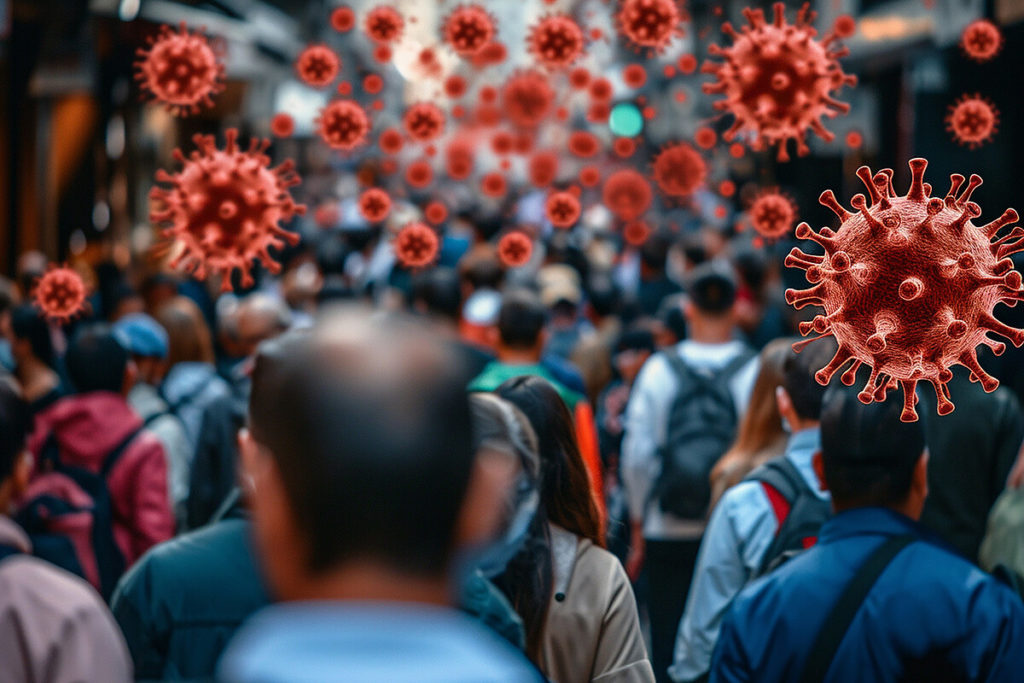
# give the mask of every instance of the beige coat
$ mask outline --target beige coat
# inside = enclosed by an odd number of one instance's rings
[[[0,683],[77,683],[82,682],[125,683],[132,680],[132,664],[121,632],[98,594],[83,580],[27,554],[17,554],[0,561]],[[27,536],[11,519],[0,515],[0,543],[27,553],[30,548]]]
[[[642,637],[634,594],[626,574],[619,560],[609,552],[557,526],[551,526],[554,588],[542,639],[539,667],[555,683],[584,683],[589,680],[604,683],[652,683],[655,679]]]

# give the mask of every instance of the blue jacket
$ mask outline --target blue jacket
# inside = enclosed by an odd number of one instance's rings
[[[726,618],[712,663],[711,681],[757,681],[761,683],[799,680],[808,652],[838,597],[871,552],[890,536],[911,533],[921,538],[900,552],[878,579],[851,624],[825,679],[829,683],[872,681],[1020,681],[1024,675],[1024,606],[1019,597],[987,574],[933,542],[925,529],[902,515],[883,508],[863,508],[840,513],[823,526],[817,545],[741,591]]]

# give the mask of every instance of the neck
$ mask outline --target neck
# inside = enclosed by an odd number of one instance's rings
[[[325,574],[308,578],[297,585],[281,591],[281,597],[287,601],[353,601],[376,602],[406,602],[448,606],[452,601],[448,582],[444,574],[436,577],[415,576],[374,562],[358,562],[349,564]]]
[[[512,348],[505,346],[499,346],[497,353],[499,361],[506,364],[517,365],[528,365],[538,363],[541,355],[537,349],[526,349]]]
[[[689,320],[690,328],[690,337],[693,341],[706,344],[720,344],[732,341],[733,328],[731,322],[725,321],[713,321],[694,319]]]

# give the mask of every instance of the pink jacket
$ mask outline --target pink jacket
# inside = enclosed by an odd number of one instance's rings
[[[134,438],[110,474],[108,480],[114,515],[114,536],[125,557],[127,566],[132,565],[149,547],[173,537],[174,519],[168,497],[167,466],[163,447],[157,438],[144,430]],[[109,392],[93,392],[64,398],[37,416],[29,447],[37,458],[51,430],[56,434],[62,460],[67,464],[86,468],[98,473],[106,456],[134,430],[141,426],[142,420],[130,407],[121,395]]]

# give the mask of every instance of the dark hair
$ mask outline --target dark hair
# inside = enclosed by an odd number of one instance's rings
[[[4,481],[12,473],[17,457],[24,449],[29,427],[29,415],[27,406],[11,383],[0,381],[0,482]]]
[[[11,315],[11,328],[15,338],[28,341],[34,356],[44,363],[52,368],[55,362],[55,353],[48,324],[38,308],[32,305],[20,305],[13,309]]]
[[[728,311],[735,303],[737,292],[737,287],[734,279],[731,274],[713,262],[708,262],[695,267],[690,274],[690,281],[687,289],[692,302],[697,310],[709,315],[719,315]]]
[[[827,391],[821,417],[822,453],[825,477],[834,502],[839,507],[891,506],[905,500],[910,490],[914,470],[925,447],[924,432],[919,422],[909,423],[901,422],[902,402],[891,397],[887,401],[865,405],[857,397],[857,391],[839,384]]]
[[[456,322],[460,319],[462,302],[460,281],[456,272],[449,268],[438,267],[415,276],[412,285],[412,302],[417,303],[422,303],[430,314],[446,318]]]
[[[675,336],[677,340],[682,340],[686,338],[687,332],[686,320],[683,303],[686,299],[685,294],[675,294],[665,297],[662,301],[656,314],[658,321]]]
[[[129,358],[129,352],[116,339],[110,326],[104,323],[92,323],[80,327],[70,344],[65,359],[68,375],[77,392],[82,393],[97,391],[122,392],[125,372]]]
[[[483,288],[500,289],[505,275],[501,262],[493,248],[487,247],[476,247],[467,252],[460,260],[458,264],[458,272],[461,280],[471,286],[474,290]]]
[[[658,271],[663,271],[666,267],[668,252],[672,245],[672,239],[670,234],[664,231],[658,231],[651,235],[640,248],[640,258],[644,265],[653,270]]]
[[[249,413],[252,437],[267,448],[276,462],[293,513],[308,546],[307,571],[318,574],[359,558],[370,558],[419,576],[439,576],[448,569],[453,548],[455,529],[473,465],[472,428],[463,370],[452,350],[426,329],[400,316],[373,319],[368,311],[354,308],[324,315],[310,334],[291,332],[260,345],[254,368]]]
[[[621,301],[621,291],[614,281],[609,275],[592,275],[587,281],[587,299],[596,314],[603,317],[613,315],[619,309]]]
[[[649,325],[635,323],[621,332],[614,345],[613,352],[618,353],[627,350],[637,350],[646,351],[653,353],[656,349],[654,335]]]
[[[828,387],[816,382],[815,375],[818,369],[826,366],[838,348],[833,338],[826,338],[809,345],[798,354],[791,349],[783,363],[783,384],[797,414],[803,419],[817,420],[821,417],[822,403]],[[799,340],[791,339],[791,342]]]
[[[499,312],[497,324],[502,343],[512,348],[533,348],[536,344],[547,319],[547,312],[540,300],[531,292],[524,290],[518,290],[505,293]]]

